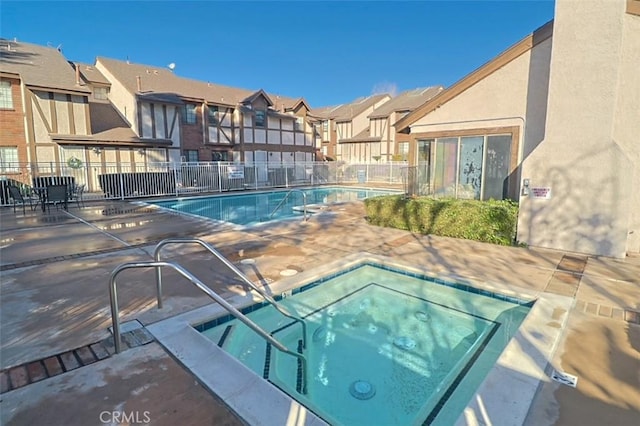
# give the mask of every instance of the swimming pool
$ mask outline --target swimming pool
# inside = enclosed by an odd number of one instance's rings
[[[322,187],[320,188],[301,188],[264,192],[223,195],[165,200],[150,203],[160,207],[183,213],[195,215],[215,220],[241,225],[248,226],[272,220],[280,220],[295,217],[303,217],[303,197],[300,191],[305,193],[307,206],[324,205],[332,203],[354,201],[376,196],[397,193],[399,191],[342,187]],[[277,206],[287,197],[282,206]],[[287,194],[292,191],[288,198]]]
[[[466,286],[453,282],[436,282],[425,276],[417,276],[373,264],[364,264],[307,285],[278,302],[302,317],[308,326],[307,346],[303,351],[301,331],[297,324],[279,314],[272,306],[259,304],[245,308],[246,315],[291,350],[301,352],[307,359],[307,372],[302,371],[297,359],[272,348],[257,334],[230,315],[196,327],[206,336],[251,369],[302,403],[332,425],[370,425],[453,424],[529,311],[532,304],[515,298],[508,298],[488,292],[473,292]],[[302,374],[307,376],[307,394],[302,393]]]
[[[385,391],[401,404],[401,417],[406,424],[429,422],[436,424],[522,424],[541,381],[550,379],[547,370],[566,320],[560,313],[570,310],[574,300],[568,297],[546,293],[534,293],[512,285],[451,276],[436,276],[423,267],[401,263],[388,257],[366,253],[354,253],[321,266],[270,283],[267,290],[274,295],[287,295],[283,301],[308,321],[308,348],[321,345],[318,357],[310,356],[310,398],[301,396],[296,390],[285,389],[298,368],[273,348],[268,378],[264,378],[266,342],[256,343],[256,350],[245,351],[244,357],[262,368],[252,369],[228,352],[236,349],[232,339],[218,347],[219,339],[207,337],[202,331],[230,322],[226,311],[216,303],[151,324],[147,328],[164,348],[197,378],[200,383],[220,398],[249,424],[274,425],[322,425],[340,422],[334,418],[341,413],[325,413],[317,404],[323,403],[309,400],[319,388],[321,398],[335,397],[322,382],[327,380],[349,404],[363,404],[368,411]],[[353,369],[369,365],[369,357],[383,358],[384,369],[413,378],[400,381],[410,385],[393,388],[379,381],[378,373],[347,376],[344,372],[337,375],[319,374],[323,354],[329,360],[355,357],[361,361]],[[449,362],[451,367],[435,397],[421,395],[420,386],[439,387],[425,374],[432,361],[427,342],[413,337],[419,334],[434,335],[432,353],[448,350],[457,356],[458,362]],[[402,302],[393,305],[412,310],[386,331],[385,318],[372,321],[359,321],[360,307],[371,308],[380,298],[387,299],[390,293],[400,296]],[[345,285],[338,302],[334,294],[323,298],[325,284],[369,264],[375,264],[375,275],[359,285],[355,283]],[[442,331],[442,327],[424,330],[434,310],[434,317],[446,318],[447,313],[465,318],[461,328]],[[260,307],[261,298],[253,293],[228,295],[227,300],[246,313]],[[366,339],[356,340],[355,355],[350,355],[337,343],[326,346],[326,339],[342,340],[353,324]],[[295,349],[301,333],[293,327],[285,327],[274,335]],[[313,305],[297,302],[297,296],[317,291],[317,299]],[[510,321],[499,311],[508,304],[518,315]],[[381,279],[388,272],[400,271],[401,278],[391,283]],[[482,304],[477,305],[457,296],[460,290]],[[416,357],[412,351],[427,347],[427,355]],[[331,318],[332,328],[321,329],[321,322]],[[391,367],[389,353],[399,360],[396,367]],[[435,286],[444,291],[436,297],[431,289]],[[420,292],[407,291],[403,282],[409,287],[419,287]],[[521,305],[522,301],[535,301],[534,306]],[[242,328],[238,328],[227,333],[227,339]],[[376,418],[372,424],[390,424]],[[372,334],[371,323],[378,328]],[[519,311],[531,308],[528,314]]]

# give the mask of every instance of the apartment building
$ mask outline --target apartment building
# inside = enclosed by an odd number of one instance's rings
[[[109,99],[131,125],[132,130],[142,139],[154,138],[160,136],[179,142],[180,150],[170,152],[170,161],[204,162],[208,161],[265,162],[290,162],[315,161],[315,150],[312,137],[312,129],[306,118],[309,107],[304,99],[295,99],[267,93],[263,90],[253,91],[179,77],[171,69],[127,62],[98,56],[95,66],[111,84]]]

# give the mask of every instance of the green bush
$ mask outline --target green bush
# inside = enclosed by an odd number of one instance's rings
[[[408,198],[402,195],[383,196],[366,199],[365,204],[368,221],[375,225],[403,229],[418,233],[467,239],[503,245],[513,245],[516,237],[515,233],[518,213],[518,204],[509,200],[492,200],[486,201],[446,199],[435,199],[426,197]]]

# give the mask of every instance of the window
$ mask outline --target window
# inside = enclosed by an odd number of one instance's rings
[[[304,129],[304,118],[302,117],[297,117],[295,123],[295,130],[299,131],[303,131]]]
[[[13,109],[13,102],[12,97],[11,82],[7,81],[0,81],[0,109]]]
[[[219,111],[218,106],[208,106],[208,122],[209,126],[215,126],[219,124]]]
[[[255,113],[255,127],[264,127],[265,125],[265,114],[266,114],[264,110],[256,110]]]
[[[212,161],[229,161],[228,158],[228,152],[226,151],[215,151],[213,152],[212,153]]]
[[[194,104],[185,104],[184,106],[183,115],[183,119],[185,124],[196,124],[196,110],[197,106]]]
[[[107,100],[108,98],[108,92],[109,92],[107,87],[95,87],[93,93],[95,99],[98,100]]]
[[[328,131],[328,121],[323,121],[322,124],[322,129],[324,132]]]
[[[18,155],[18,151],[17,147],[0,147],[0,172],[19,172]]]
[[[503,199],[509,197],[509,177],[511,169],[512,135],[504,134],[502,135],[475,135],[456,137],[447,137],[428,140],[418,141],[419,158],[426,173],[423,181],[431,183],[431,189],[436,196],[487,200],[491,198],[496,199]],[[426,162],[432,163],[426,168]]]
[[[187,162],[198,162],[199,160],[198,150],[186,150],[184,151],[185,157]]]

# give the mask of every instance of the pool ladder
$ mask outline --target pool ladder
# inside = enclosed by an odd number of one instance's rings
[[[291,350],[281,343],[219,295],[208,287],[183,267],[172,262],[160,261],[161,248],[168,244],[189,243],[197,243],[205,248],[228,267],[252,289],[257,292],[278,311],[285,316],[301,324],[302,328],[302,348],[306,348],[306,325],[303,320],[292,315],[263,290],[250,281],[247,276],[243,273],[209,244],[199,239],[166,239],[157,244],[154,253],[154,261],[124,263],[116,267],[111,274],[109,284],[111,312],[115,349],[116,354],[121,352],[121,341],[116,279],[119,273],[126,269],[139,268],[148,268],[152,267],[156,269],[157,304],[159,310],[163,307],[162,294],[162,267],[168,267],[173,269],[219,304],[228,312],[258,334],[270,344],[282,352],[298,358],[301,369],[302,380],[301,393],[306,395],[308,382],[307,369],[307,361],[303,354]]]
[[[303,200],[303,221],[307,221],[308,217],[307,216],[307,196],[305,192],[299,189],[294,189],[289,190],[281,201],[272,212],[269,217],[271,219],[275,213],[279,210],[284,203],[293,192],[298,192],[302,194]]]

